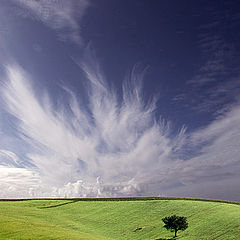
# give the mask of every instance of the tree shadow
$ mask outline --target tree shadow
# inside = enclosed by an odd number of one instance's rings
[[[39,207],[39,209],[53,208],[65,205],[74,203],[78,201],[79,200],[74,200],[64,203],[59,203],[61,204],[47,206]]]

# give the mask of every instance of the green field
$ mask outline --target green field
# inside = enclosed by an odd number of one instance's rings
[[[96,239],[126,239],[130,240],[137,239],[156,239],[161,240],[170,239],[174,234],[163,228],[162,218],[174,214],[188,217],[189,226],[186,231],[178,233],[178,239],[186,240],[189,239],[197,240],[204,239],[209,239],[240,240],[240,205],[221,202],[182,200],[149,200],[127,201],[89,201],[67,200],[29,200],[27,201],[0,201],[0,239],[15,239],[13,240],[27,239],[31,240],[40,239],[48,240],[53,239]]]

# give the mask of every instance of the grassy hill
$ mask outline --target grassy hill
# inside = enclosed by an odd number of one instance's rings
[[[185,240],[191,239],[196,240],[201,239],[236,240],[240,239],[240,205],[231,203],[208,201],[198,201],[178,199],[160,199],[152,198],[152,200],[146,199],[127,199],[130,201],[113,201],[109,198],[108,201],[81,201],[76,199],[60,200],[38,200],[16,201],[0,201],[0,239],[12,239],[17,240],[24,239],[33,240],[42,239],[46,240],[55,239],[66,239],[70,240],[79,239],[93,240],[110,239],[132,239],[154,239],[162,240],[171,239],[172,233],[163,228],[162,218],[174,214],[188,217],[189,227],[186,231],[178,233],[178,239]]]

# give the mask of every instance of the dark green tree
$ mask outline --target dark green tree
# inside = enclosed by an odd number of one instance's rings
[[[172,230],[170,231],[175,232],[175,236],[173,237],[177,237],[177,232],[178,230],[182,230],[182,231],[186,230],[188,226],[187,219],[186,217],[173,215],[172,216],[166,217],[162,219],[165,225],[163,227],[167,229],[168,230]]]

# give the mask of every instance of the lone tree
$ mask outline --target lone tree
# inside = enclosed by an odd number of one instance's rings
[[[187,219],[186,217],[173,215],[172,216],[166,217],[162,219],[165,225],[163,227],[167,229],[167,230],[171,230],[171,232],[175,231],[175,236],[173,237],[177,237],[177,232],[178,230],[182,230],[182,231],[186,230],[188,226]]]

